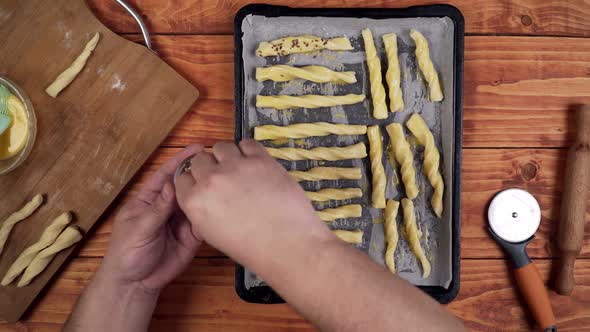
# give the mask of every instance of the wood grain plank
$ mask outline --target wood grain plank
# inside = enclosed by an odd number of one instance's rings
[[[573,104],[590,103],[590,39],[569,38],[498,37],[470,36],[465,41],[464,128],[464,147],[564,147],[571,141],[573,124],[570,112]],[[169,136],[165,143],[166,146],[181,146],[195,142],[210,145],[219,140],[232,140],[234,116],[233,93],[233,42],[231,36],[157,36],[154,41],[155,48],[163,59],[200,89],[202,95],[191,111]],[[136,42],[139,36],[126,36]]]
[[[524,0],[511,1],[505,0],[479,0],[475,1],[465,0],[440,1],[422,0],[401,0],[393,2],[385,0],[327,0],[323,1],[307,0],[294,1],[280,0],[267,0],[263,3],[296,7],[361,7],[378,8],[393,7],[402,8],[417,5],[423,5],[439,3],[448,3],[460,9],[465,17],[465,33],[486,34],[508,34],[590,36],[590,22],[586,19],[590,13],[590,4],[583,1],[564,1],[556,0],[546,1]],[[260,1],[246,0],[185,0],[181,1],[131,0],[130,3],[141,12],[149,24],[150,30],[156,33],[207,34],[231,34],[233,30],[233,19],[239,9],[249,3],[260,3]],[[115,2],[103,0],[86,0],[101,21],[118,33],[138,33],[138,27],[128,14],[125,14]]]
[[[463,258],[503,258],[504,256],[500,249],[488,234],[485,213],[487,205],[496,192],[509,187],[516,187],[528,190],[538,199],[542,209],[542,222],[534,240],[528,246],[530,256],[536,258],[556,257],[556,252],[552,241],[559,218],[560,199],[565,157],[565,150],[547,149],[466,149],[463,156],[462,175],[463,188],[462,195],[462,230],[461,249]],[[115,211],[105,216],[95,232],[80,249],[79,257],[100,257],[104,255],[112,227]],[[133,180],[127,191],[118,198],[118,205],[128,200],[154,171],[180,149],[174,148],[160,148],[152,157],[144,167],[137,178]],[[196,256],[205,257],[217,257],[225,255],[205,244]],[[581,255],[590,259],[590,221],[586,227],[586,233]],[[590,220],[590,211],[586,220]]]
[[[235,295],[233,262],[228,259],[195,259],[187,270],[182,275],[163,291],[152,322],[152,330],[170,330],[177,327],[180,331],[308,331],[314,329],[287,305],[259,305],[243,302]],[[511,274],[505,260],[463,260],[461,267],[461,290],[457,299],[448,305],[448,309],[463,320],[472,331],[495,331],[500,330],[527,331],[533,328],[530,318],[513,286]],[[20,323],[13,325],[0,325],[0,329],[58,331],[73,308],[77,298],[92,277],[100,263],[99,259],[79,258],[72,261],[37,304],[32,312]],[[571,297],[558,296],[551,290],[550,295],[560,331],[581,331],[590,325],[590,260],[579,260],[575,273],[577,285]],[[537,265],[543,278],[547,282],[554,262],[550,260],[537,260]]]

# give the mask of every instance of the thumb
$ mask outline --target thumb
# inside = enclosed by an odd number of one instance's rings
[[[160,230],[160,228],[164,226],[173,215],[176,206],[175,195],[172,185],[169,183],[165,183],[159,195],[154,200],[151,206],[151,209],[148,208],[144,216],[143,221],[140,222],[138,226],[141,233],[145,235],[150,235]]]

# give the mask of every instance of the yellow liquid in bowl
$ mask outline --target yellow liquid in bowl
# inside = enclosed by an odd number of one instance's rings
[[[6,131],[0,135],[0,160],[3,160],[11,158],[18,154],[25,147],[29,133],[29,121],[26,109],[21,100],[13,95],[8,97],[8,112],[12,119],[12,122]]]

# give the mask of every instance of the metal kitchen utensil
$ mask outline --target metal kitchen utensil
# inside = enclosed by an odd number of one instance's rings
[[[116,2],[128,12],[135,20],[139,26],[143,36],[145,43],[146,47],[151,50],[155,53],[155,52],[152,48],[149,30],[147,28],[141,16],[135,9],[128,4],[127,4],[125,0],[116,0]]]
[[[511,260],[514,266],[514,272],[517,285],[526,301],[531,312],[542,331],[557,331],[555,319],[546,289],[538,271],[526,252],[526,246],[534,238],[534,234],[540,225],[541,216],[539,204],[531,194],[523,190],[514,188],[502,191],[494,197],[488,209],[488,215],[489,229],[492,236],[504,250]]]

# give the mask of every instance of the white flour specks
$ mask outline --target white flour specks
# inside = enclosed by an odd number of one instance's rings
[[[113,77],[112,81],[111,90],[120,93],[122,92],[126,89],[126,85],[127,86],[125,82],[121,80],[120,76],[117,74],[116,73]]]
[[[105,74],[104,73],[105,70],[103,65],[100,65],[97,70],[96,72],[99,77],[101,77]]]
[[[56,24],[57,26],[57,30],[62,34],[63,34],[62,40],[62,44],[64,48],[68,49],[72,47],[72,41],[73,33],[71,29],[68,29],[68,26],[62,20],[58,20]]]
[[[8,11],[7,9],[1,8],[0,9],[0,25],[1,25],[7,21],[9,20],[12,15],[12,12]]]

